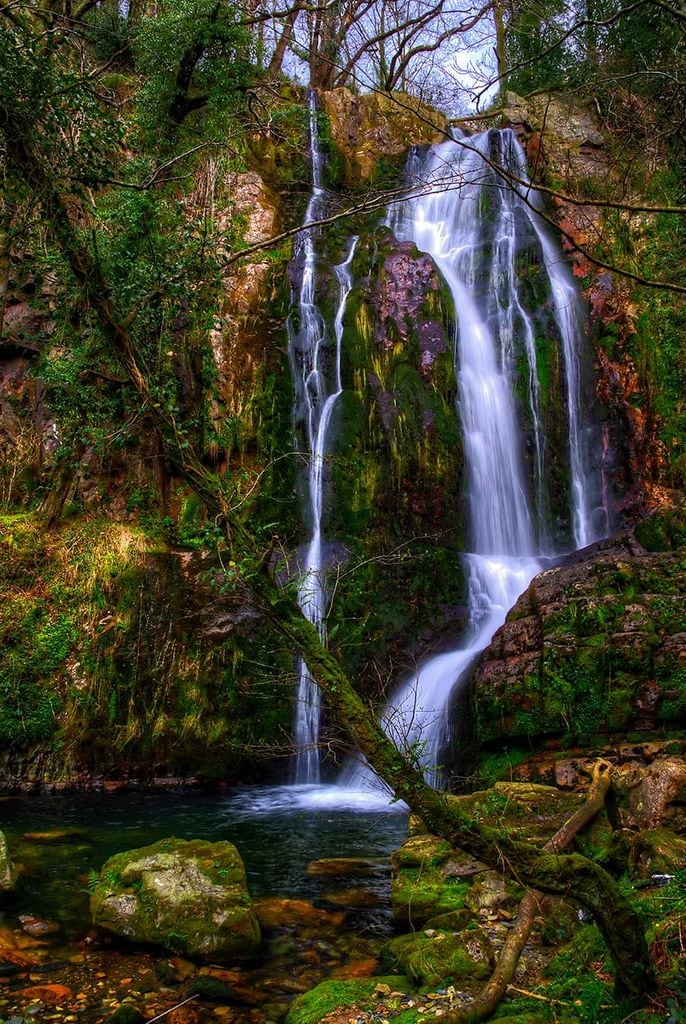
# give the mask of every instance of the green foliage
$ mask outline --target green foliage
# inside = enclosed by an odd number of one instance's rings
[[[506,42],[507,63],[514,70],[507,75],[507,86],[524,95],[538,89],[559,87],[564,79],[567,83],[574,65],[574,57],[564,45],[554,45],[563,35],[569,13],[569,6],[559,0],[526,0],[513,6],[507,23]]]
[[[94,54],[99,61],[108,62],[114,66],[128,68],[131,62],[131,46],[134,35],[134,28],[131,19],[123,15],[119,6],[111,4],[103,4],[96,7],[86,15],[85,37],[92,48]]]
[[[31,598],[5,605],[0,611],[0,645],[4,652],[0,665],[0,738],[3,742],[25,744],[48,740],[56,728],[55,717],[61,703],[54,676],[63,666],[76,638],[75,624],[71,618],[58,613],[46,614],[40,601]]]
[[[14,32],[4,31],[0,34],[0,107],[12,111],[12,118],[3,127],[10,147],[38,145],[49,160],[56,180],[71,188],[95,185],[109,177],[111,168],[111,153],[117,151],[122,139],[121,126],[110,111],[103,107],[78,68],[45,54],[40,36],[18,28]],[[83,126],[79,133],[71,130],[75,123]]]
[[[644,381],[647,396],[659,422],[660,437],[668,454],[667,482],[679,490],[686,487],[686,409],[682,398],[686,389],[686,304],[682,298],[658,291],[645,290],[638,296],[642,312],[631,348]],[[655,277],[682,283],[686,280],[686,229],[682,218],[671,218],[662,215],[655,217],[650,233],[646,258],[648,272]],[[666,194],[678,202],[682,197],[682,191],[675,181],[663,178],[658,193],[662,199]]]
[[[220,136],[243,107],[246,92],[254,78],[254,57],[252,36],[241,24],[241,10],[229,4],[218,4],[213,0],[170,0],[154,17],[144,20],[136,36],[134,50],[137,69],[145,76],[140,98],[142,127],[156,136],[160,124],[179,124],[191,110],[204,108],[204,128]]]

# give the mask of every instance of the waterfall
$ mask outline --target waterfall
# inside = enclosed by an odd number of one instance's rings
[[[317,264],[314,228],[308,227],[323,214],[325,194],[322,184],[323,161],[319,143],[314,92],[310,94],[310,142],[312,173],[312,190],[306,211],[303,230],[297,238],[293,263],[300,271],[300,285],[292,294],[292,312],[288,320],[289,355],[295,388],[295,421],[301,425],[307,449],[306,513],[311,532],[302,563],[299,590],[299,604],[307,619],[316,626],[321,637],[325,640],[325,617],[328,598],[325,585],[322,534],[322,518],[325,487],[325,458],[331,414],[342,391],[341,372],[341,350],[345,305],[352,286],[351,266],[358,238],[352,238],[345,260],[333,268],[339,287],[338,305],[333,324],[334,351],[332,360],[329,330],[316,302]],[[321,780],[318,747],[321,711],[320,693],[304,661],[299,659],[294,724],[295,762],[292,780],[297,784],[316,784]]]
[[[557,242],[549,235],[535,209],[540,202],[532,186],[512,188],[482,158],[486,157],[526,181],[526,160],[514,133],[504,129],[446,142],[412,154],[408,169],[412,184],[408,197],[389,216],[388,223],[400,241],[410,240],[432,257],[452,293],[457,319],[454,343],[459,412],[464,440],[470,551],[464,558],[468,587],[468,630],[458,648],[428,659],[413,676],[397,687],[383,712],[382,724],[395,743],[418,761],[432,785],[441,785],[440,759],[449,739],[448,709],[454,688],[531,580],[554,555],[545,521],[544,436],[541,422],[534,322],[521,299],[516,260],[525,232],[539,245],[543,270],[549,284],[565,375],[573,545],[580,548],[601,536],[604,526],[592,506],[596,490],[585,453],[579,356],[583,320],[578,293]],[[528,412],[533,438],[532,472],[528,474],[514,388],[516,343],[525,353],[528,370]],[[367,766],[358,764],[344,772],[343,785],[373,785]]]

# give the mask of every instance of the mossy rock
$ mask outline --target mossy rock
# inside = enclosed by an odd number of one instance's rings
[[[417,867],[426,868],[438,866],[446,862],[454,852],[453,848],[448,841],[427,833],[411,837],[392,855],[392,865],[394,870],[409,867]]]
[[[476,920],[474,913],[470,910],[465,908],[437,915],[428,920],[424,926],[424,930],[435,929],[450,932],[460,932],[467,928],[470,923]]]
[[[391,976],[362,979],[338,980],[325,981],[309,991],[297,997],[292,1004],[283,1024],[317,1024],[328,1014],[337,1009],[371,1001],[378,985],[387,985],[391,992],[397,991],[404,992],[410,991],[412,987],[406,976]]]
[[[347,88],[338,88],[320,95],[329,122],[331,138],[342,158],[346,183],[353,184],[367,182],[374,177],[380,158],[402,155],[413,144],[443,142],[447,128],[445,116],[412,95],[397,92],[392,96],[376,93],[357,95]]]
[[[470,888],[465,901],[468,908],[474,912],[489,911],[500,906],[516,902],[517,892],[513,884],[496,871],[489,871],[479,876]]]
[[[260,931],[247,888],[244,865],[235,847],[229,842],[212,843],[198,840],[187,841],[169,838],[146,847],[117,854],[106,862],[91,897],[91,911],[94,924],[107,931],[137,943],[152,944],[193,957],[226,961],[242,961],[254,957],[260,944]]]
[[[129,1003],[122,1003],[106,1020],[106,1024],[144,1024],[146,1017],[138,1008]]]
[[[392,855],[391,895],[394,920],[400,924],[411,927],[420,926],[434,916],[463,909],[470,885],[459,877],[460,865],[472,862],[466,855],[452,848],[446,841],[431,835],[412,836],[403,846]]]
[[[524,1015],[519,1014],[512,1016],[509,1015],[501,1017],[494,1018],[500,1024],[550,1024],[551,1018],[546,1015],[533,1013]],[[560,1017],[555,1019],[559,1021]]]
[[[0,892],[6,892],[11,891],[15,887],[17,879],[17,871],[10,857],[5,836],[0,831]]]
[[[686,647],[683,629],[686,613],[686,577],[683,548],[649,553],[636,552],[636,539],[625,537],[537,576],[485,651],[474,674],[472,692],[476,730],[482,745],[497,754],[514,743],[520,747],[542,737],[562,737],[567,745],[590,745],[600,736],[616,733],[654,732],[665,727],[681,728],[686,714],[686,672],[682,664]]]
[[[418,932],[397,937],[386,944],[382,950],[382,959],[391,968],[396,968],[404,973],[418,986],[434,987],[447,981],[453,982],[462,989],[469,987],[470,982],[480,982],[490,977],[494,963],[493,949],[487,936],[477,926],[458,934],[440,931],[430,935],[425,932]]]
[[[671,874],[686,867],[686,840],[664,827],[641,830],[631,839],[630,862],[633,872],[641,877],[648,877],[653,874]]]
[[[634,532],[641,545],[648,551],[653,552],[672,551],[686,544],[686,508],[676,507],[663,512],[653,514],[648,518],[636,524]]]

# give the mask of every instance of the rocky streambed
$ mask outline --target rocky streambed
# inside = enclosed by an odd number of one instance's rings
[[[523,888],[429,833],[420,822],[396,811],[274,810],[253,797],[232,803],[217,795],[132,795],[115,797],[23,798],[2,804],[8,852],[16,870],[0,867],[7,889],[0,904],[0,1018],[18,1024],[33,1020],[131,1024],[160,1020],[189,1024],[223,1020],[233,1024],[363,1024],[390,1021],[407,1024],[449,1016],[480,991],[512,929]],[[683,822],[684,758],[657,751],[623,764],[618,756],[610,815],[603,811],[576,838],[574,848],[617,873],[623,861],[623,887],[643,915],[662,985],[655,1004],[634,1014],[635,1021],[660,1021],[684,959],[682,923],[686,853]],[[571,900],[539,897],[534,927],[497,1017],[514,1023],[615,1021],[627,1008],[614,1000],[610,967],[599,931]],[[574,780],[565,787],[506,782],[456,799],[478,820],[540,846],[584,803],[589,765],[578,764]],[[652,827],[639,820],[646,795],[661,794],[651,801]],[[194,841],[158,837],[171,826]],[[249,870],[245,868],[229,836],[240,842]]]
[[[327,978],[341,980],[371,975],[379,966],[379,950],[391,932],[389,853],[406,835],[406,816],[400,813],[301,812],[248,813],[254,794],[243,792],[237,801],[219,793],[22,796],[2,803],[2,823],[18,880],[12,891],[0,895],[0,1019],[108,1021],[123,1005],[146,1021],[184,1002],[166,1018],[182,1022],[223,1019],[254,1024],[283,1019],[292,1000]],[[219,900],[228,894],[249,908],[249,924],[237,948],[197,950],[188,955],[188,924],[182,913],[164,920],[163,932],[144,934],[139,923],[130,930],[135,942],[105,927],[93,928],[91,906],[101,877],[106,887],[120,880],[115,854],[161,840],[172,832],[198,841],[187,846],[208,850]],[[156,886],[172,891],[171,874],[163,885],[161,872],[145,891],[140,871],[124,888],[149,910]],[[242,864],[222,861],[230,836],[239,846],[247,867],[247,886]],[[192,870],[175,877],[175,885],[185,897],[194,880]],[[206,906],[208,933],[220,932],[211,914],[218,909]]]

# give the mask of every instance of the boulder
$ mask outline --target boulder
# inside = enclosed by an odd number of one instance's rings
[[[411,987],[407,978],[394,976],[365,979],[333,980],[326,981],[297,997],[293,1002],[285,1020],[285,1024],[319,1024],[327,1015],[340,1008],[357,1006],[371,1001],[378,1002],[376,993],[383,994],[406,991]],[[347,1019],[354,1014],[345,1015]]]
[[[244,865],[235,847],[229,842],[186,841],[170,838],[146,847],[117,854],[106,862],[91,897],[91,911],[94,924],[107,931],[135,942],[152,944],[193,957],[227,961],[240,961],[252,958],[257,952],[261,938],[259,925],[248,893]]]
[[[386,857],[363,858],[359,857],[333,857],[329,858],[323,858],[310,862],[307,867],[307,873],[312,875],[335,876],[364,876],[388,873],[390,869],[390,863]]]
[[[591,737],[630,732],[650,733],[665,727],[680,727],[686,713],[685,667],[686,663],[686,576],[683,551],[647,552],[631,534],[626,536],[597,544],[563,564],[538,575],[518,601],[484,653],[474,674],[472,694],[478,733],[483,744],[511,744],[544,736],[586,741]]]
[[[586,107],[574,96],[557,96],[553,94],[543,94],[525,99],[509,90],[505,95],[505,104],[503,115],[506,121],[514,127],[521,127],[527,132],[544,130],[551,136],[564,141],[568,147],[583,147],[600,148],[604,146],[605,140],[600,130],[597,114]]]
[[[445,140],[448,123],[444,115],[412,96],[396,92],[392,97],[378,93],[356,94],[345,88],[338,88],[322,94],[321,99],[328,118],[332,139],[343,159],[345,180],[347,184],[359,185],[373,178],[380,158],[402,156],[411,145],[440,142]]]
[[[391,894],[394,920],[399,924],[416,928],[435,916],[462,909],[470,886],[461,876],[461,865],[473,863],[467,855],[453,849],[447,841],[428,834],[410,837],[392,856]]]
[[[524,143],[530,164],[538,169],[539,174],[544,171],[567,183],[576,179],[589,179],[606,177],[611,169],[611,159],[607,152],[597,112],[573,96],[542,94],[524,99],[509,90],[505,97],[503,121],[515,131]]]
[[[482,981],[490,977],[494,963],[494,953],[489,939],[480,928],[473,926],[460,933],[431,929],[399,936],[389,941],[382,949],[382,959],[390,969],[404,973],[415,985],[433,987],[450,982],[463,989],[469,986],[469,982]]]
[[[0,892],[4,892],[11,891],[15,886],[17,878],[17,874],[16,869],[9,855],[7,844],[4,834],[0,831]]]
[[[634,873],[640,877],[646,878],[652,875],[671,874],[686,869],[686,840],[676,835],[667,828],[661,827],[641,830],[630,839],[630,864]]]

